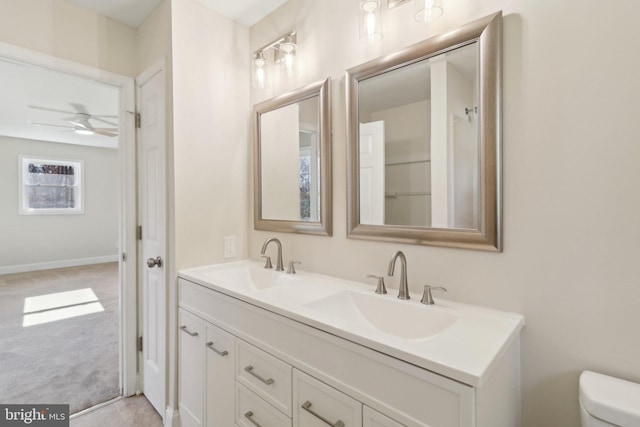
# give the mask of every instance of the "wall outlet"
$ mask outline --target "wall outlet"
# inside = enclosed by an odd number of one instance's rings
[[[236,243],[237,241],[236,236],[225,236],[224,239],[224,247],[223,256],[225,259],[230,258],[234,258],[237,256],[236,253]]]

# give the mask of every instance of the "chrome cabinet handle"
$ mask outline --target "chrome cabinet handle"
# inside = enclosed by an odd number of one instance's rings
[[[180,327],[181,330],[185,332],[189,335],[193,337],[200,335],[196,332],[191,332],[188,330],[186,325],[184,325]]]
[[[273,378],[270,378],[266,379],[259,375],[254,372],[253,371],[254,367],[250,365],[246,367],[245,366],[244,370],[262,382],[267,385],[271,385],[275,382]]]
[[[334,423],[325,418],[311,409],[312,404],[311,402],[307,400],[301,405],[302,409],[303,409],[308,412],[312,415],[325,423],[330,426],[335,427],[344,427],[345,425],[343,421],[339,420]]]
[[[253,419],[253,415],[254,415],[252,411],[249,411],[243,415],[247,418],[251,423],[257,427],[261,427],[263,426]]]
[[[214,346],[214,343],[212,342],[208,342],[205,346],[212,350],[216,353],[221,356],[225,356],[228,355],[228,351],[224,350],[224,351],[217,350]]]

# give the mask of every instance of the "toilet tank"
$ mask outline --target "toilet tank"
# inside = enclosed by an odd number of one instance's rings
[[[606,425],[625,427],[640,427],[640,384],[635,383],[585,370],[580,377],[579,398],[582,411],[583,427]]]

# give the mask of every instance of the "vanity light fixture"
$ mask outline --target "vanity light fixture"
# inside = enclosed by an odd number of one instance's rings
[[[294,39],[295,35],[288,35],[280,45],[279,49],[281,56],[281,65],[283,69],[288,75],[292,75],[294,71],[295,66],[295,62],[296,46]]]
[[[382,22],[382,0],[359,0],[359,14],[360,42],[372,43],[383,39]],[[415,20],[419,22],[430,22],[440,17],[444,13],[443,0],[413,0],[415,12],[414,15]],[[412,0],[387,0],[387,9],[393,9],[405,4],[407,4]]]
[[[383,39],[382,22],[382,0],[359,0],[360,6],[359,15],[360,41],[363,42],[372,43]]]
[[[281,66],[281,70],[291,77],[295,72],[295,64],[297,45],[297,35],[295,29],[278,38],[254,52],[253,59],[253,86],[257,89],[263,89],[267,86],[268,68],[270,62],[275,65],[277,64]]]
[[[253,65],[254,69],[253,76],[254,88],[259,89],[264,89],[266,85],[266,67],[265,69],[267,63],[264,57],[263,52],[258,52],[254,54]]]
[[[438,18],[442,15],[444,11],[443,6],[443,0],[414,0],[415,15],[414,16],[415,20],[419,22],[430,22]]]

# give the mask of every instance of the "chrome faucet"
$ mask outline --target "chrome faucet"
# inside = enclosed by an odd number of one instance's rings
[[[404,300],[409,300],[410,298],[408,287],[407,274],[407,264],[405,254],[401,251],[397,251],[393,253],[390,259],[388,269],[388,276],[393,276],[395,267],[396,258],[400,258],[401,262],[401,269],[399,289],[398,298]]]
[[[276,271],[284,271],[282,253],[282,247],[281,243],[277,238],[273,237],[268,239],[264,242],[264,243],[261,250],[261,255],[264,255],[268,246],[270,242],[275,242],[277,246],[277,254]]]

